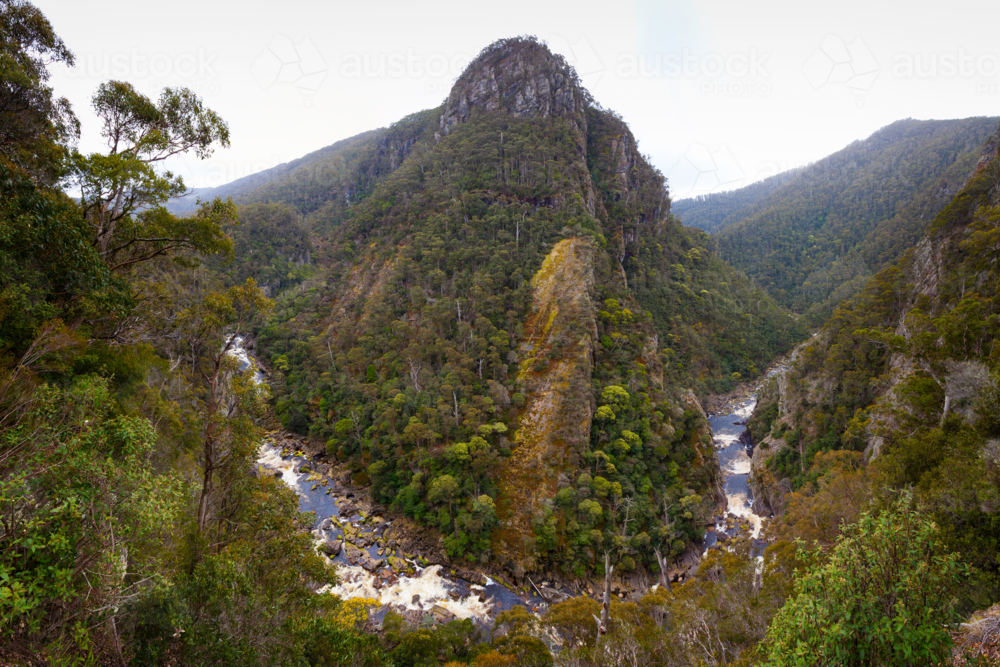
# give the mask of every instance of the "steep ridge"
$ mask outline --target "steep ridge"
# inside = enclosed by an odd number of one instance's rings
[[[581,133],[586,134],[584,111],[590,100],[588,93],[581,87],[574,71],[544,48],[509,48],[518,40],[501,40],[485,48],[458,79],[445,103],[440,119],[440,129],[445,134],[461,123],[468,121],[472,113],[502,111],[514,117],[561,117]]]
[[[602,565],[605,550],[625,573],[659,568],[653,550],[676,559],[698,540],[718,501],[719,473],[705,417],[690,389],[732,385],[735,373],[750,376],[802,334],[788,314],[714,256],[708,236],[682,227],[672,217],[664,179],[640,153],[623,119],[596,106],[564,60],[530,37],[493,43],[470,64],[441,108],[414,115],[415,142],[405,144],[406,156],[389,171],[380,171],[369,194],[342,208],[339,189],[316,208],[288,178],[246,195],[248,201],[277,193],[305,213],[317,257],[316,274],[280,294],[272,318],[258,331],[257,352],[270,367],[276,409],[286,427],[325,443],[330,456],[351,466],[356,484],[372,484],[373,499],[439,533],[451,559],[497,563],[517,575],[542,570],[583,575]]]
[[[877,272],[894,261],[917,242],[929,222],[945,207],[963,185],[978,156],[980,147],[995,129],[998,118],[971,118],[959,120],[935,121],[902,120],[892,124],[830,156],[790,174],[782,174],[742,190],[678,202],[675,211],[686,223],[696,225],[718,234],[719,252],[724,259],[746,272],[787,307],[806,314],[810,324],[822,324],[838,303],[856,293]]]
[[[1000,232],[1000,136],[998,132],[985,143],[963,188],[935,218],[922,239],[895,264],[877,274],[855,298],[841,305],[817,335],[794,350],[787,373],[764,392],[750,426],[756,440],[751,481],[760,511],[788,512],[790,502],[795,516],[803,516],[805,507],[818,516],[839,504],[854,504],[858,498],[845,499],[843,490],[831,491],[830,480],[871,478],[853,489],[872,494],[878,488],[913,488],[921,505],[946,527],[950,548],[961,551],[979,570],[980,581],[994,587],[1000,575],[993,555],[1000,507],[996,445],[1000,431],[997,411],[998,341],[1000,333],[997,251]],[[823,507],[812,504],[821,492],[828,494]]]

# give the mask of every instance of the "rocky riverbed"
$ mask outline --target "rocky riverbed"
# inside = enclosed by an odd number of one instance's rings
[[[413,623],[440,622],[468,618],[488,626],[499,612],[519,605],[539,614],[556,602],[583,595],[601,599],[602,581],[556,579],[552,577],[534,578],[528,575],[517,578],[495,566],[480,570],[450,564],[439,533],[404,518],[388,516],[380,505],[372,503],[367,488],[352,485],[349,469],[325,460],[325,452],[312,447],[305,438],[274,431],[262,446],[258,462],[260,473],[279,477],[299,494],[301,510],[315,512],[313,532],[318,552],[324,554],[338,569],[341,582],[329,591],[344,598],[367,597],[382,604],[374,615],[381,618],[389,609],[401,614]],[[623,600],[638,600],[660,579],[647,575],[635,575],[612,582],[612,595]],[[682,582],[693,574],[700,561],[700,550],[693,549],[668,573],[673,582]]]

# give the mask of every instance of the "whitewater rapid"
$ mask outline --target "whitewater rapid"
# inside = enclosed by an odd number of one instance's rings
[[[746,428],[746,424],[756,406],[756,396],[751,396],[733,407],[724,414],[709,416],[709,422],[712,429],[716,452],[724,478],[724,487],[727,500],[726,512],[749,524],[751,537],[755,539],[759,538],[763,524],[763,518],[752,511],[752,494],[749,487],[748,480],[751,469],[751,459],[750,454],[740,438]],[[716,526],[716,531],[734,532],[726,528],[726,516]]]

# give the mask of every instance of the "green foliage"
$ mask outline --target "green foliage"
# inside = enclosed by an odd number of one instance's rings
[[[435,667],[453,661],[463,664],[482,650],[482,635],[470,619],[451,621],[443,625],[416,628],[405,625],[401,617],[391,612],[387,616],[384,624],[385,632],[383,638],[384,643],[394,647],[390,652],[393,664],[399,667]]]
[[[378,640],[375,636],[341,628],[323,620],[313,620],[298,631],[297,636],[302,642],[302,661],[310,667],[388,667],[392,664],[379,645]]]
[[[155,442],[155,432],[147,420],[115,414],[107,381],[86,375],[63,389],[46,386],[36,389],[30,410],[20,415],[17,425],[0,433],[0,500],[7,509],[0,559],[0,643],[38,647],[58,654],[86,652],[91,640],[88,628],[134,598],[138,581],[160,578],[162,560],[157,551],[182,508],[179,480],[171,475],[154,475],[145,462]],[[82,626],[74,618],[90,620]]]
[[[133,303],[131,291],[124,281],[113,276],[91,244],[90,232],[75,203],[61,193],[37,185],[21,170],[0,158],[0,335],[0,350],[18,357],[24,353],[45,322],[57,318],[68,320],[82,318],[121,317],[128,312]]]
[[[49,78],[48,65],[56,63],[74,65],[74,56],[54,30],[41,11],[28,2],[7,1],[0,8],[0,79],[3,85],[0,94],[0,155],[30,175],[35,182],[51,186],[64,172],[64,162],[69,147],[79,136],[79,123],[65,98],[55,98],[52,89],[46,85]]]
[[[626,403],[629,399],[629,395],[622,387],[615,385],[609,385],[602,390],[601,399],[606,402],[614,404],[619,403]]]
[[[848,526],[827,559],[819,557],[796,583],[794,595],[774,619],[768,637],[768,665],[892,665],[935,664],[950,656],[951,639],[947,627],[956,620],[954,590],[965,570],[955,554],[945,554],[939,539],[935,524],[908,506],[912,499],[904,497],[893,509],[876,516],[865,512],[856,525]]]
[[[939,523],[941,539],[948,548],[961,553],[963,562],[972,567],[972,576],[958,592],[963,611],[988,607],[1000,598],[1000,574],[997,554],[1000,553],[999,523],[995,513],[986,511],[1000,501],[1000,474],[993,459],[987,433],[962,424],[956,416],[951,416],[942,426],[896,439],[876,467],[883,480],[894,487],[911,486],[929,514]]]
[[[334,599],[316,595],[311,584],[334,584],[333,570],[312,552],[309,535],[303,529],[310,524],[298,511],[298,498],[278,480],[265,477],[252,481],[250,491],[258,504],[254,506],[244,505],[233,518],[241,520],[242,530],[229,532],[230,544],[198,560],[191,569],[176,573],[168,590],[139,602],[133,613],[133,635],[145,664],[165,659],[171,650],[179,650],[187,664],[255,665],[265,658],[275,664],[290,664],[304,651],[320,658],[309,643],[339,639],[329,628],[313,625],[309,633],[300,628],[333,605]],[[179,645],[175,648],[177,629],[183,629]]]
[[[207,253],[231,253],[231,242],[221,229],[235,218],[235,206],[218,198],[212,203],[200,203],[195,216],[179,219],[162,207],[170,198],[184,194],[186,189],[181,178],[169,171],[157,170],[157,164],[174,155],[192,153],[201,159],[211,156],[214,145],[229,146],[228,126],[190,90],[165,88],[156,104],[128,83],[113,81],[101,85],[91,100],[102,127],[101,133],[108,145],[108,152],[85,155],[74,150],[72,161],[72,183],[79,188],[82,213],[91,226],[91,239],[102,259],[115,272],[131,271],[136,265],[186,249]]]
[[[0,46],[0,75],[3,85],[0,173],[0,274],[0,350],[18,357],[47,321],[60,318],[89,336],[126,341],[137,327],[135,321],[126,323],[136,304],[137,285],[128,281],[138,267],[157,257],[189,253],[183,261],[193,261],[191,252],[231,254],[231,243],[224,230],[235,218],[235,206],[221,200],[202,204],[192,216],[179,219],[165,211],[161,204],[184,191],[182,179],[155,166],[168,157],[189,152],[207,158],[215,144],[228,145],[228,127],[188,89],[165,89],[155,104],[125,82],[104,83],[92,99],[109,153],[69,154],[66,145],[80,130],[66,99],[55,100],[46,84],[50,62],[73,63],[72,55],[39,11],[28,2],[5,2],[0,10],[0,21],[4,28]],[[56,177],[65,177],[81,190],[79,201],[69,200],[55,184]]]

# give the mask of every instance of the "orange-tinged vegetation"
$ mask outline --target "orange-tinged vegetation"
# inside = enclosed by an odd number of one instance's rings
[[[559,473],[568,471],[578,466],[580,450],[588,443],[593,410],[590,392],[595,324],[594,308],[590,295],[594,285],[592,246],[588,239],[570,238],[556,244],[531,281],[533,292],[532,310],[525,327],[525,336],[520,348],[522,357],[518,378],[528,398],[527,406],[519,421],[514,450],[501,475],[499,517],[504,527],[498,532],[499,548],[521,561],[530,560],[530,550],[524,548],[521,537],[532,534],[530,520],[538,500],[554,496]],[[570,345],[559,345],[567,337]]]

